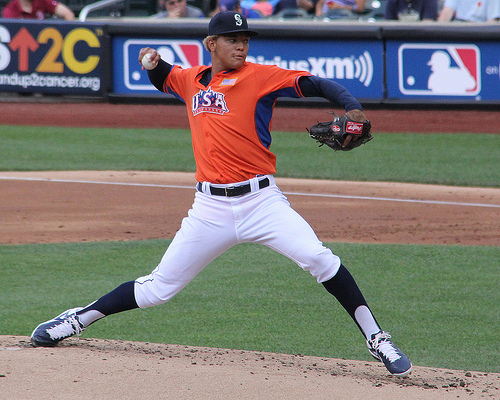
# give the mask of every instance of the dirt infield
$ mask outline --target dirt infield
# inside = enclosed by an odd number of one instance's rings
[[[9,244],[117,240],[133,240],[172,237],[193,201],[195,184],[194,175],[189,173],[142,172],[136,171],[82,171],[54,172],[0,172],[2,191],[0,195],[0,211],[3,215],[0,227],[0,242]],[[500,221],[498,214],[500,202],[500,189],[472,188],[376,182],[372,183],[317,181],[277,178],[277,183],[287,196],[293,207],[307,219],[322,241],[372,243],[451,244],[474,245],[499,245]]]
[[[0,123],[14,125],[32,125],[77,127],[82,126],[92,127],[187,128],[187,114],[184,106],[143,104],[139,105],[96,103],[1,103],[2,111]],[[374,132],[465,133],[486,133],[499,134],[500,111],[458,110],[409,110],[385,109],[367,111],[367,116],[371,121]],[[273,120],[273,131],[303,131],[313,123],[330,118],[329,110],[320,108],[314,109],[276,107]],[[336,109],[337,114],[342,112]]]
[[[408,379],[391,378],[379,363],[160,344],[136,343],[89,339],[71,339],[54,349],[31,348],[28,337],[0,336],[0,397],[8,399],[58,399],[75,396],[84,399],[237,399],[417,399],[500,398],[500,374],[426,368],[413,359],[417,367]],[[0,243],[4,244],[126,240],[172,237],[193,201],[195,180],[192,174],[129,171],[123,172],[74,171],[70,172],[0,172]],[[500,189],[466,188],[389,183],[363,183],[277,179],[278,184],[298,211],[311,223],[321,240],[343,242],[484,245],[498,246],[500,234]],[[184,107],[140,105],[3,103],[1,124],[10,124],[74,126],[185,127]],[[445,125],[449,132],[476,132],[471,124],[452,125],[442,121],[458,120],[456,112],[444,113],[408,111],[398,127],[391,125],[393,131],[440,132]],[[277,109],[274,130],[302,130],[305,112],[309,120],[324,116],[324,110]],[[369,115],[377,130],[388,131],[390,117],[394,111],[379,111]],[[491,122],[491,133],[497,133],[500,113],[487,112],[480,115]],[[361,217],[357,211],[361,205],[366,211]],[[332,211],[325,215],[317,210],[326,208]]]

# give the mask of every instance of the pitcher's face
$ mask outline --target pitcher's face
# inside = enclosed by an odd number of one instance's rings
[[[215,41],[211,42],[210,47],[213,65],[218,64],[221,70],[237,69],[243,66],[247,56],[249,48],[249,36],[242,34],[236,34],[232,35],[219,35]]]

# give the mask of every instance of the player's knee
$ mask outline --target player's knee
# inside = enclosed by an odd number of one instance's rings
[[[151,275],[150,275],[136,279],[135,288],[135,296],[137,304],[141,308],[145,308],[166,303],[185,287],[190,281],[169,281],[169,282],[158,279]]]
[[[321,252],[312,257],[304,263],[299,265],[305,270],[310,272],[316,279],[318,283],[326,281],[332,278],[337,272],[341,265],[341,261],[339,257],[331,252],[329,249],[325,248]]]

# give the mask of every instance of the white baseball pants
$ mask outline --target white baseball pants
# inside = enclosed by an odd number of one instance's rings
[[[180,291],[200,272],[211,262],[234,245],[247,242],[260,243],[284,255],[295,262],[303,269],[310,272],[320,283],[331,279],[337,272],[340,266],[340,259],[321,243],[310,226],[290,205],[286,198],[275,184],[273,176],[267,175],[271,186],[258,190],[257,177],[243,183],[250,183],[253,191],[242,196],[230,197],[211,195],[206,189],[209,185],[204,183],[204,192],[197,192],[192,208],[182,222],[181,226],[157,267],[148,275],[138,278],[135,282],[135,299],[140,308],[144,308],[165,303]]]

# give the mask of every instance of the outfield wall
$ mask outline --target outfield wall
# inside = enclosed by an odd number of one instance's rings
[[[371,23],[352,21],[346,22],[251,20],[249,26],[261,34],[252,40],[248,61],[278,65],[284,68],[306,70],[316,75],[339,82],[365,104],[462,105],[500,105],[500,24],[415,23],[409,24],[383,22]],[[139,49],[147,46],[157,48],[167,61],[187,67],[210,62],[210,58],[202,44],[208,24],[208,19],[168,21],[133,18],[129,19],[102,19],[91,22],[68,22],[55,20],[37,21],[0,19],[0,92],[17,92],[106,97],[114,101],[160,99],[175,101],[172,96],[161,94],[149,82],[146,72],[141,70],[137,57]],[[322,101],[316,99],[296,100],[299,105]]]

